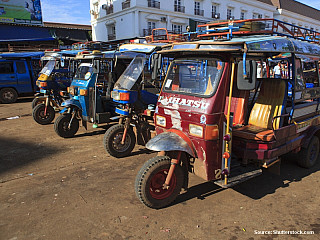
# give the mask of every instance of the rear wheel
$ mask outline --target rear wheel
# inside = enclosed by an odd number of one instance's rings
[[[39,97],[35,98],[34,98],[31,105],[32,105],[32,109],[33,109],[38,105],[46,102],[45,101],[45,100],[41,98],[37,98]]]
[[[135,183],[135,191],[138,198],[142,203],[151,208],[159,209],[168,205],[174,201],[179,194],[183,185],[184,179],[184,173],[180,165],[176,165],[175,169],[172,176],[168,189],[164,189],[163,185],[168,174],[169,169],[171,164],[171,158],[167,156],[157,156],[147,161],[141,168],[136,178]]]
[[[48,124],[52,122],[54,120],[55,116],[55,111],[51,105],[47,106],[47,110],[45,104],[42,103],[42,104],[37,105],[33,110],[32,115],[34,120],[38,123],[42,125]]]
[[[127,156],[131,153],[135,145],[136,140],[135,135],[131,127],[128,129],[124,143],[124,144],[121,143],[125,128],[124,125],[120,124],[116,124],[108,129],[105,134],[104,136],[103,143],[106,150],[110,155],[118,158]]]
[[[15,89],[11,88],[4,88],[0,90],[0,102],[5,103],[11,103],[16,102],[18,95],[17,91]]]
[[[68,113],[68,114],[61,115],[55,120],[54,127],[55,132],[61,137],[66,138],[72,137],[75,135],[79,128],[79,122],[77,118],[74,118],[70,126],[70,120],[71,122],[72,115]]]
[[[318,137],[314,136],[311,139],[309,144],[307,148],[303,148],[298,154],[298,164],[302,167],[306,168],[310,168],[314,166],[317,160],[319,152],[319,141]]]

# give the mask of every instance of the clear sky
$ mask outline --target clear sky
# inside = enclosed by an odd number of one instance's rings
[[[90,8],[90,0],[41,0],[42,11],[43,17],[43,21],[48,22],[74,23],[75,24],[90,24],[90,16],[89,12]],[[310,6],[320,10],[320,0],[299,0],[299,2],[303,3]]]
[[[56,22],[65,23],[82,24],[86,24],[90,25],[90,12],[89,14],[90,6],[90,0],[41,0],[42,13],[43,21],[46,22]]]

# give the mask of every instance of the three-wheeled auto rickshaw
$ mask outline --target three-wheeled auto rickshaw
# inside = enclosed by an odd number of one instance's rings
[[[41,59],[43,66],[36,83],[40,90],[35,96],[36,96],[32,103],[32,108],[33,110],[32,115],[34,120],[38,123],[43,125],[51,123],[55,117],[55,109],[59,109],[59,108],[64,100],[69,98],[69,94],[67,92],[67,87],[69,87],[71,83],[77,64],[74,58],[79,51],[72,50],[74,51],[46,51],[44,56]]]
[[[139,145],[144,145],[150,140],[151,134],[150,130],[154,127],[149,125],[149,121],[153,123],[152,118],[154,110],[160,90],[160,84],[155,77],[152,82],[152,80],[148,70],[148,55],[142,54],[139,56],[135,57],[127,68],[123,73],[115,84],[111,96],[114,102],[118,103],[118,107],[114,111],[120,115],[119,123],[110,127],[106,132],[104,136],[103,143],[106,150],[110,155],[117,157],[123,157],[131,153],[135,145],[136,137],[133,130],[132,125],[136,126],[137,141]],[[157,46],[150,46],[150,50],[153,51]],[[146,49],[146,46],[141,45]]]
[[[291,28],[281,21],[270,19],[249,20],[215,23],[203,25],[204,31],[197,36],[206,38],[200,41],[168,44],[159,53],[174,57],[166,75],[156,108],[154,118],[157,135],[146,144],[147,148],[158,152],[157,156],[150,159],[142,166],[136,177],[135,184],[135,192],[141,202],[151,208],[162,208],[172,203],[180,193],[181,188],[188,188],[188,173],[190,172],[208,181],[212,181],[225,189],[261,174],[263,169],[280,170],[281,156],[290,152],[297,153],[298,164],[307,169],[315,165],[319,153],[320,119],[319,109],[320,105],[319,69],[320,51],[319,39],[315,38],[310,40],[310,36],[316,36],[312,29],[305,35],[295,35],[285,31]],[[279,61],[282,73],[279,78],[271,74],[274,61]],[[312,76],[305,74],[308,63],[316,68]],[[266,76],[261,74],[261,70],[266,70]],[[307,86],[312,80],[313,88]],[[280,36],[271,36],[280,31]]]
[[[65,113],[56,119],[54,127],[56,133],[62,137],[71,137],[75,135],[79,127],[79,120],[81,120],[84,127],[87,128],[87,122],[92,122],[94,127],[98,127],[98,124],[108,123],[119,119],[119,115],[115,113],[115,108],[119,104],[113,101],[112,102],[111,93],[114,84],[134,58],[142,54],[141,53],[130,51],[116,51],[100,52],[94,51],[93,53],[77,55],[76,59],[79,59],[81,62],[74,77],[68,92],[72,97],[61,104],[64,108],[60,113]]]

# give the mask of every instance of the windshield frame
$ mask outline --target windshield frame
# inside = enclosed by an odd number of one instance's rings
[[[219,85],[220,84],[223,73],[225,70],[225,63],[220,56],[215,56],[209,57],[205,56],[201,56],[197,57],[180,57],[175,59],[171,62],[166,74],[165,81],[164,79],[162,91],[166,93],[170,93],[184,95],[199,97],[204,98],[209,98],[215,95]],[[215,84],[213,84],[213,89],[211,93],[211,94],[206,95],[203,93],[192,93],[180,91],[175,91],[166,89],[166,85],[170,74],[171,69],[174,67],[175,63],[180,62],[188,62],[186,61],[192,62],[193,60],[194,64],[196,62],[203,61],[206,60],[213,60],[217,61],[221,63],[221,69],[219,72],[219,74]]]
[[[143,73],[146,63],[146,57],[136,56],[130,63],[116,82],[114,86],[114,89],[120,89],[127,90],[131,90],[132,88]],[[134,72],[135,70],[134,66],[135,67],[140,67],[136,70],[139,72]],[[139,64],[142,63],[141,65]]]
[[[77,80],[89,81],[92,77],[93,73],[93,64],[91,63],[81,63],[78,67],[74,76],[74,79]],[[91,71],[88,71],[85,73],[84,78],[78,76],[78,73],[81,67],[89,67],[89,70],[91,69]],[[86,77],[86,76],[88,73],[89,72],[91,73],[89,77]]]

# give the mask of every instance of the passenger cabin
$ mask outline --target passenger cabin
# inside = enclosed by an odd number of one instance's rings
[[[281,155],[291,151],[298,152],[303,146],[307,146],[313,134],[320,137],[318,129],[319,121],[320,100],[319,71],[320,50],[319,39],[320,34],[310,30],[299,29],[290,32],[291,26],[286,26],[286,23],[272,19],[254,19],[256,20],[219,22],[199,26],[199,32],[198,37],[205,39],[186,43],[174,43],[164,46],[161,52],[164,56],[171,56],[177,59],[181,58],[186,59],[208,59],[215,57],[222,59],[228,68],[235,62],[235,75],[232,81],[231,70],[225,70],[221,77],[221,81],[216,89],[216,98],[223,96],[224,100],[214,100],[215,106],[212,111],[220,111],[216,104],[223,104],[222,108],[224,120],[231,114],[232,120],[232,151],[238,158],[247,161],[257,161],[260,166],[270,163]],[[170,78],[170,91],[165,89],[165,92],[172,93],[180,88],[192,89],[186,85],[182,86],[181,82],[187,83],[188,75],[191,79],[192,72],[184,72],[180,69],[179,78]],[[224,144],[222,139],[224,130],[219,128],[220,144]],[[229,88],[233,83],[230,105],[229,109]],[[204,114],[221,114],[218,112],[208,112]],[[221,89],[225,83],[225,91]],[[188,96],[188,90],[184,91]]]

